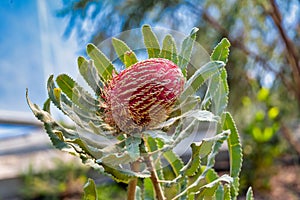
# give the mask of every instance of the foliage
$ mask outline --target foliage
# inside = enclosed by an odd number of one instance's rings
[[[87,53],[92,60],[87,60],[80,56],[78,60],[79,71],[95,94],[92,95],[66,74],[59,75],[54,83],[53,75],[48,80],[47,88],[49,96],[42,109],[27,98],[28,103],[35,116],[44,123],[45,129],[55,147],[80,157],[84,163],[119,182],[128,183],[128,199],[164,199],[168,194],[168,199],[200,199],[205,198],[236,199],[239,192],[239,176],[242,164],[242,150],[238,132],[232,117],[226,110],[229,92],[225,67],[228,58],[230,42],[223,38],[214,50],[209,62],[199,67],[192,75],[188,76],[182,92],[166,120],[153,127],[129,132],[125,132],[117,127],[112,126],[106,122],[105,101],[103,97],[103,92],[110,82],[116,81],[112,77],[118,73],[111,61],[95,46],[90,43],[87,47]],[[162,50],[155,34],[149,25],[143,25],[142,32],[149,59],[160,57],[174,60],[185,77],[196,36],[197,29],[193,29],[190,34],[184,39],[180,48],[179,54],[175,51],[176,47],[172,36],[166,35],[164,41]],[[198,127],[204,123],[208,123],[217,127],[212,136],[199,142],[193,142],[190,146],[192,153],[189,161],[185,164],[173,150],[181,141],[199,131]],[[215,158],[224,142],[227,143],[230,160],[230,174],[218,175],[214,169]],[[128,69],[138,61],[127,44],[120,40],[115,38],[112,42],[117,53]],[[50,113],[50,101],[78,126],[74,129],[66,128],[56,122]],[[86,199],[97,199],[94,181],[89,180],[84,189]],[[198,89],[204,89],[203,97],[198,96]],[[168,162],[168,167],[164,166],[162,162]],[[128,52],[133,56],[128,58]],[[168,179],[171,172],[173,177]]]
[[[275,172],[274,169],[274,164],[278,157],[283,154],[286,145],[282,141],[282,136],[278,135],[281,112],[274,102],[270,91],[266,88],[260,88],[255,99],[251,100],[247,97],[243,97],[243,104],[245,112],[247,112],[250,123],[243,130],[245,134],[243,138],[245,161],[248,164],[243,166],[242,182],[243,186],[252,185],[254,190],[270,190],[270,179]]]
[[[21,190],[22,197],[25,199],[58,199],[74,197],[80,197],[82,194],[82,188],[86,180],[87,168],[77,166],[72,163],[64,163],[63,164],[61,160],[57,161],[54,169],[46,170],[38,172],[34,171],[31,167],[24,175],[23,173],[22,178],[24,185]]]

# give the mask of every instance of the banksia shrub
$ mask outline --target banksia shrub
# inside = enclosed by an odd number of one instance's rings
[[[139,61],[134,51],[124,42],[116,38],[112,38],[112,43],[120,61],[122,61],[125,69],[118,71],[113,64],[102,51],[92,44],[87,44],[87,53],[91,60],[79,56],[78,61],[79,72],[94,94],[91,94],[65,73],[60,75],[55,79],[52,74],[47,81],[48,98],[45,102],[43,108],[31,102],[26,94],[28,104],[36,117],[43,122],[46,131],[55,147],[68,152],[81,158],[82,162],[117,181],[128,184],[128,199],[204,199],[208,198],[219,199],[236,199],[239,187],[239,175],[242,163],[242,152],[239,136],[233,119],[226,109],[229,92],[225,67],[228,58],[230,42],[224,38],[215,48],[210,57],[210,61],[203,65],[189,62],[193,55],[193,48],[197,31],[195,27],[189,35],[185,37],[178,53],[174,38],[170,35],[165,36],[161,45],[150,26],[146,25],[142,29],[143,39],[148,55],[146,60]],[[219,175],[214,169],[215,158],[223,142],[227,142],[230,159],[230,174]],[[179,146],[181,142],[190,137],[199,133],[201,124],[209,124],[213,129],[211,137],[193,142],[186,147]],[[74,122],[75,128],[67,128],[60,124],[50,115],[50,102],[54,105]],[[90,179],[84,189],[86,199],[97,199],[94,181]],[[178,147],[183,148],[190,148],[190,159],[185,164],[174,149]],[[250,188],[247,198],[251,199],[252,193]]]

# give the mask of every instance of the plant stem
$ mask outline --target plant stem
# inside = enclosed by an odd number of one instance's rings
[[[145,157],[147,166],[149,168],[150,174],[151,175],[150,178],[154,187],[154,188],[156,195],[157,200],[164,200],[166,199],[164,195],[163,191],[160,185],[158,176],[154,166],[152,158],[149,156],[147,156]]]
[[[129,181],[128,186],[127,200],[135,200],[136,186],[137,186],[138,178],[133,178],[133,179]],[[137,171],[139,170],[139,164],[137,160],[135,163],[134,161],[131,165],[132,170],[136,172]]]

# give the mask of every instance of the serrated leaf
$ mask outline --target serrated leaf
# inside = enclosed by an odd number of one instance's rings
[[[89,178],[87,183],[84,186],[84,195],[83,199],[86,200],[96,200],[98,199],[97,194],[96,186],[94,180],[93,180]]]
[[[208,151],[207,160],[205,168],[202,172],[201,170],[201,175],[197,177],[194,181],[179,194],[175,197],[173,198],[175,199],[180,197],[186,194],[187,192],[192,193],[196,193],[201,190],[204,186],[201,183],[201,182],[209,171],[214,165],[215,159],[216,154],[218,153],[220,148],[222,144],[229,136],[230,132],[228,131],[223,131],[223,132],[211,138],[206,139],[200,142],[196,143],[195,142],[191,144],[193,154],[197,154],[201,157],[200,153],[201,154],[206,155]],[[212,145],[207,146],[211,146],[211,150],[209,151],[209,148],[200,148],[202,147],[204,143],[208,143],[213,142]],[[191,163],[191,159],[183,168],[183,172],[187,169],[188,169],[192,162]],[[209,186],[213,183],[212,182],[208,184],[206,185]],[[219,180],[223,179],[220,176]]]
[[[120,182],[127,183],[133,178],[137,178],[135,177],[142,178],[146,178],[150,177],[150,174],[135,172],[125,169],[117,167],[115,167],[113,168],[103,164],[104,172],[110,175],[115,181]]]
[[[121,164],[127,164],[131,162],[136,160],[137,159],[132,159],[129,153],[127,152],[120,152],[116,153],[111,153],[106,155],[102,157],[95,161],[100,164],[104,164],[110,166],[117,166]]]
[[[213,137],[204,139],[203,140],[199,142],[195,142],[191,144],[192,151],[192,155],[190,160],[183,169],[187,171],[185,173],[189,176],[194,176],[201,166],[201,159],[206,157],[210,155],[211,153],[210,160],[214,159],[213,158],[213,154],[214,155],[218,152],[220,145],[228,137],[229,133],[230,132],[225,131]],[[212,168],[213,162],[208,161],[206,170],[210,170],[211,166]]]
[[[164,157],[168,162],[172,168],[173,171],[176,177],[179,176],[181,170],[184,165],[183,161],[181,159],[177,154],[172,151],[167,151],[166,153],[165,151],[163,155]]]
[[[160,53],[160,46],[158,40],[156,36],[149,25],[144,25],[142,28],[143,37],[144,39],[144,43],[147,49],[149,59],[150,58],[158,58]]]
[[[58,149],[63,149],[70,148],[70,146],[59,138],[53,131],[53,129],[52,127],[58,126],[49,113],[40,109],[36,104],[34,104],[29,100],[28,95],[28,91],[26,91],[26,99],[29,106],[35,116],[42,122],[43,122],[45,129],[54,147]]]
[[[232,182],[232,177],[231,177],[226,174],[225,174],[220,177],[209,183],[208,183],[201,187],[199,191],[195,192],[195,194],[200,194],[200,196],[213,196],[215,193],[218,187],[221,182],[230,183]]]
[[[97,115],[96,116],[96,112],[90,112],[84,111],[77,107],[78,106],[73,105],[71,101],[67,99],[67,97],[63,94],[61,92],[59,97],[58,94],[54,94],[54,90],[56,87],[53,81],[53,76],[50,76],[48,80],[47,85],[48,93],[49,97],[56,107],[58,108],[78,125],[81,127],[86,127],[84,128],[90,127],[89,123],[91,121],[98,124],[100,123],[101,124],[103,120]]]
[[[126,139],[125,141],[126,149],[129,155],[132,160],[137,160],[140,156],[140,149],[139,147],[142,141],[140,137],[135,137],[131,136],[127,138]]]
[[[155,129],[159,129],[170,126],[176,122],[177,120],[185,118],[188,119],[195,119],[199,121],[211,122],[215,122],[218,121],[218,117],[214,115],[214,114],[209,111],[197,109],[193,110],[191,110],[182,114],[182,115],[168,119],[167,121],[161,123],[154,128]]]
[[[198,96],[193,95],[188,97],[182,102],[178,105],[176,105],[173,109],[172,114],[171,112],[170,116],[174,116],[176,112],[178,114],[176,115],[182,114],[189,111],[193,109],[201,102],[201,98]]]
[[[254,200],[253,191],[252,192],[252,187],[249,187],[246,194],[246,200]]]
[[[181,51],[178,57],[178,66],[181,70],[184,76],[186,77],[187,73],[186,70],[187,66],[190,61],[191,56],[194,43],[194,42],[196,38],[196,34],[199,29],[197,28],[193,28],[189,36],[185,38],[181,46]]]
[[[98,97],[100,97],[101,89],[102,87],[103,89],[103,84],[98,75],[96,68],[95,69],[93,60],[87,60],[83,57],[79,56],[77,61],[80,74],[84,78],[87,83],[93,90]]]
[[[136,63],[137,62],[138,62],[137,58],[135,54],[128,46],[125,42],[116,38],[112,38],[112,44],[120,60],[124,63],[126,68],[130,67],[131,65]]]
[[[206,94],[202,103],[202,108],[207,109],[208,103],[212,103],[212,108],[213,110],[216,115],[221,115],[226,108],[228,103],[228,101],[229,89],[227,81],[227,73],[225,69],[226,68],[222,68],[219,73],[214,74],[212,77],[207,89]]]
[[[148,150],[147,149],[148,154],[150,152],[154,152],[158,150],[163,146],[163,142],[157,139],[151,137],[147,137],[146,140],[145,144]],[[164,178],[162,169],[160,156],[156,153],[155,153],[151,155],[151,157],[154,163],[157,174],[159,179],[163,180]]]
[[[109,59],[94,45],[92,44],[88,44],[87,47],[87,53],[92,60],[93,58],[95,66],[98,72],[98,74],[104,82],[105,81],[110,80],[112,77],[113,70],[116,74],[116,71],[113,65]]]
[[[64,74],[60,74],[56,79],[56,81],[61,90],[67,95],[70,100],[81,108],[88,111],[97,111],[99,108],[98,101],[94,98],[71,78],[68,75]]]
[[[219,69],[225,66],[225,63],[224,63],[220,61],[212,61],[210,62],[209,62],[196,71],[190,78],[186,83],[183,91],[180,97],[179,98],[179,102],[183,102],[186,98],[196,93],[202,84],[211,77],[211,76],[219,71]]]
[[[163,41],[163,44],[159,57],[164,58],[170,60],[174,63],[177,64],[178,60],[177,54],[177,50],[176,45],[174,39],[171,35],[166,35]]]
[[[227,140],[229,154],[230,162],[230,176],[233,177],[233,183],[231,186],[231,197],[235,199],[238,194],[239,186],[239,174],[241,170],[242,164],[242,149],[240,140],[238,132],[234,121],[230,113],[226,112],[222,114],[221,129],[224,130],[230,130],[231,134]]]
[[[224,187],[224,200],[231,200],[231,192],[230,187],[231,189],[230,184],[225,184]]]
[[[168,135],[169,134],[161,130],[147,130],[143,132],[144,137],[145,136],[149,136],[155,139],[158,138],[162,140],[165,144],[169,144],[173,142],[172,136]]]
[[[229,54],[229,50],[230,44],[229,40],[227,38],[223,38],[214,49],[212,54],[211,56],[211,60],[215,61],[219,60],[220,61],[224,61],[222,62],[227,63]]]

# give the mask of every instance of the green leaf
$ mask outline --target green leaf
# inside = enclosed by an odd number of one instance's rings
[[[120,182],[126,183],[128,184],[131,179],[134,178],[138,177],[141,178],[146,178],[150,177],[150,174],[141,173],[135,172],[130,171],[123,168],[115,167],[117,166],[113,167],[113,168],[107,165],[103,165],[104,171],[106,173],[110,175],[115,181]]]
[[[222,62],[227,63],[229,54],[229,50],[230,44],[229,40],[227,38],[223,38],[214,49],[212,54],[211,56],[211,60],[214,61],[224,61]]]
[[[218,72],[220,68],[224,67],[225,65],[223,62],[219,61],[213,61],[209,62],[196,71],[192,76],[186,83],[184,89],[184,90],[179,98],[179,101],[182,102],[188,97],[192,95],[197,92],[201,85],[207,80],[214,74]]]
[[[137,137],[131,136],[127,138],[126,137],[125,143],[126,147],[126,151],[127,151],[129,155],[132,160],[137,160],[140,156],[140,149],[139,147],[142,141],[140,137]]]
[[[246,194],[246,200],[254,200],[253,192],[251,187],[249,187]]]
[[[201,189],[194,193],[197,194],[198,194],[203,197],[210,197],[214,195],[218,187],[221,182],[230,183],[232,182],[232,177],[231,177],[226,174],[225,174],[211,182],[206,184],[200,188]]]
[[[169,144],[173,142],[172,136],[168,135],[168,133],[161,130],[147,130],[143,132],[144,137],[145,136],[149,136],[155,139],[158,138],[162,140],[165,144]]]
[[[204,187],[202,183],[202,181],[211,168],[214,166],[215,158],[216,154],[218,153],[221,146],[224,141],[229,137],[230,133],[229,131],[223,131],[223,132],[211,138],[206,139],[200,142],[196,142],[192,143],[191,148],[192,146],[192,154],[194,154],[202,159],[203,157],[207,157],[206,165],[204,169],[205,170],[201,170],[201,175],[194,179],[193,182],[180,193],[174,199],[178,198],[186,194],[187,192],[192,193],[198,193]],[[183,173],[192,166],[193,156],[190,161],[183,167],[182,171]],[[213,184],[216,180],[212,182],[207,184],[207,186],[209,186]],[[223,181],[223,177],[221,177],[217,180]],[[226,178],[227,182],[228,178]],[[196,167],[193,168],[196,169]],[[231,176],[230,179],[231,181]]]
[[[160,46],[158,40],[156,36],[149,25],[144,25],[142,28],[143,37],[144,39],[144,43],[147,49],[149,59],[150,58],[158,58],[160,53]]]
[[[98,97],[100,97],[101,89],[103,88],[103,84],[98,75],[97,76],[97,71],[95,67],[94,66],[94,62],[91,60],[87,61],[85,58],[80,56],[77,61],[79,70],[80,73],[87,83],[93,90]]]
[[[126,43],[121,40],[120,40],[116,38],[112,38],[112,43],[115,50],[120,60],[124,63],[126,68],[130,67],[131,65],[137,63],[135,62],[139,62],[138,61],[134,52],[130,49]]]
[[[194,43],[195,40],[197,35],[196,34],[199,29],[194,27],[191,32],[189,36],[185,38],[183,42],[181,47],[181,51],[179,55],[178,64],[178,66],[181,70],[184,76],[186,77],[187,73],[186,70],[187,66],[190,61],[191,56]]]
[[[51,102],[50,98],[46,98],[48,99],[44,102],[43,109],[43,110],[49,113],[50,113],[50,102]]]
[[[229,154],[230,160],[230,175],[233,179],[233,183],[231,186],[231,194],[232,198],[236,198],[238,194],[239,186],[239,174],[241,170],[242,164],[242,149],[240,140],[236,126],[234,121],[230,113],[226,112],[222,114],[221,129],[224,130],[230,130],[231,134],[227,140]]]
[[[164,157],[170,165],[175,176],[175,177],[179,177],[181,173],[181,169],[183,168],[184,164],[182,160],[176,153],[171,150],[169,151],[165,151],[163,155]],[[187,181],[188,181],[187,177],[183,177],[180,181],[176,183],[176,186],[178,193],[182,191],[187,185]]]
[[[171,115],[170,113],[170,117],[179,116],[177,115],[183,114],[193,109],[201,102],[201,98],[198,96],[195,95],[187,97],[184,101],[179,104],[175,105],[175,107],[173,109]]]
[[[163,41],[163,44],[159,57],[164,58],[170,60],[174,63],[177,64],[178,60],[177,54],[177,50],[176,45],[174,39],[170,34],[166,35]]]
[[[112,77],[113,70],[116,74],[116,71],[113,65],[109,59],[94,45],[92,44],[88,44],[87,47],[87,54],[88,54],[90,58],[94,60],[94,63],[99,75],[102,79],[104,81],[110,80]]]
[[[97,194],[96,186],[94,181],[93,180],[89,178],[87,183],[84,186],[84,195],[83,199],[86,200],[96,200],[98,199]]]
[[[140,187],[138,186],[136,186],[135,196],[135,200],[142,200],[142,193],[141,195],[142,192]]]
[[[225,184],[224,187],[224,200],[232,200],[231,197],[231,192],[230,187],[231,189],[230,184]]]
[[[145,144],[147,148],[147,153],[152,152],[154,152],[158,150],[163,146],[163,142],[160,140],[151,137],[147,137],[145,143]],[[155,168],[159,179],[163,180],[164,178],[161,164],[160,155],[157,154],[159,153],[155,153],[150,156],[155,164]]]
[[[143,179],[144,183],[144,200],[151,200],[155,199],[155,195],[154,188],[152,182],[150,178],[145,178],[147,179]]]
[[[59,88],[57,89],[53,81],[53,76],[50,76],[48,80],[47,85],[48,93],[49,97],[56,107],[58,108],[78,125],[85,128],[90,127],[90,122],[96,123],[98,126],[102,124],[103,120],[96,114],[96,112],[89,111],[85,111],[73,105],[71,101],[69,101],[65,95],[61,93]],[[108,127],[103,127],[103,131]],[[92,129],[91,132],[93,132]],[[99,131],[101,130],[100,128]]]
[[[125,51],[124,58],[125,67],[127,68],[138,62],[137,58],[136,57],[134,52],[132,51],[127,51],[126,53]]]
[[[218,121],[218,117],[214,115],[214,114],[209,111],[197,109],[193,110],[191,110],[187,112],[183,113],[183,114],[176,117],[171,118],[166,121],[159,124],[155,127],[155,129],[159,129],[173,125],[177,120],[185,118],[190,119],[195,119],[199,121],[211,122],[215,122]]]
[[[209,84],[208,87],[207,91],[202,104],[202,108],[206,108],[207,110],[208,103],[213,103],[213,107],[215,115],[221,115],[226,108],[228,103],[229,87],[228,88],[227,77],[227,73],[224,67],[220,70],[220,73],[217,73],[213,75]]]
[[[40,109],[37,105],[32,103],[29,99],[28,94],[28,89],[26,92],[26,99],[29,106],[36,118],[43,122],[45,129],[54,147],[58,149],[66,149],[71,147],[68,144],[61,140],[59,136],[54,132],[52,127],[58,127],[59,125],[54,121],[49,113],[45,111]]]
[[[214,156],[218,151],[223,141],[227,139],[229,135],[229,131],[225,131],[213,137],[204,139],[203,140],[199,142],[195,142],[191,144],[192,151],[192,155],[190,160],[183,169],[186,170],[186,174],[189,176],[194,176],[198,171],[201,166],[201,159],[210,156],[208,162],[207,160],[207,165],[206,170],[207,170],[211,169],[214,163]]]
[[[64,74],[60,74],[56,79],[56,81],[61,90],[67,95],[69,99],[81,108],[88,111],[97,111],[99,108],[98,101],[94,98],[71,78],[68,75]]]
[[[181,170],[184,165],[183,161],[181,159],[177,154],[170,150],[171,151],[164,152],[163,157],[167,160],[171,167],[176,177],[179,176]]]

